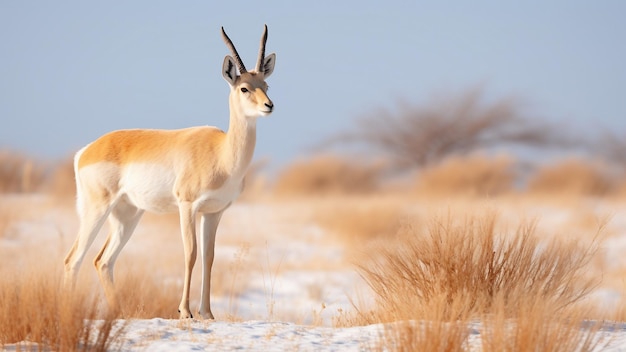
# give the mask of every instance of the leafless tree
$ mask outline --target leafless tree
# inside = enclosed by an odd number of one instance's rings
[[[481,150],[515,145],[542,148],[566,147],[573,144],[573,140],[562,126],[557,128],[539,119],[527,116],[523,105],[516,99],[506,98],[490,103],[485,102],[482,89],[476,88],[457,96],[432,101],[424,105],[401,104],[396,113],[383,108],[358,119],[352,130],[335,136],[330,141],[330,145],[343,144],[362,144],[372,151],[382,153],[390,162],[390,166],[397,171],[421,167],[438,162],[449,156],[465,154]]]

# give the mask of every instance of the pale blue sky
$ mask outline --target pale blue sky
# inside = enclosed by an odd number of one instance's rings
[[[379,107],[392,108],[398,101],[423,102],[434,94],[459,92],[481,84],[490,97],[519,96],[540,116],[571,122],[584,131],[596,131],[596,125],[626,134],[626,1],[526,1],[515,4],[498,1],[431,2],[390,0],[382,2],[344,1],[270,1],[237,3],[229,1],[13,1],[0,1],[0,146],[42,157],[64,158],[105,132],[125,128],[177,128],[208,124],[227,129],[228,107],[228,86],[220,74],[222,60],[228,52],[219,35],[223,24],[249,68],[254,65],[263,24],[269,24],[268,52],[277,52],[276,69],[268,81],[276,110],[269,118],[259,119],[256,157],[280,164],[306,152],[308,147],[349,126],[357,116]]]

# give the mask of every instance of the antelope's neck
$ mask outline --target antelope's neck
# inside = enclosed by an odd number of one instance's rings
[[[229,128],[226,139],[225,154],[225,166],[233,176],[245,176],[247,169],[250,164],[253,157],[256,141],[256,118],[248,118],[231,112]]]

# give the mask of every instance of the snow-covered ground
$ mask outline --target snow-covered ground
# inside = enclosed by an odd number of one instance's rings
[[[125,350],[174,351],[209,350],[224,351],[246,350],[267,351],[353,351],[366,350],[375,346],[380,330],[379,326],[360,327],[340,329],[324,327],[309,327],[292,323],[257,321],[249,321],[237,323],[213,322],[182,322],[158,319],[131,321],[127,327],[129,331],[125,344],[121,347]]]
[[[141,351],[191,351],[196,350],[237,351],[247,350],[258,351],[354,351],[375,350],[380,347],[380,340],[384,329],[382,325],[372,325],[361,327],[339,328],[313,327],[281,322],[249,321],[238,323],[190,321],[186,322],[158,319],[129,321],[126,326],[127,332],[125,341],[121,348],[125,350]],[[619,325],[608,325],[597,334],[603,341],[596,350],[601,351],[626,351],[626,324]],[[468,324],[467,350],[472,351],[480,351],[480,323]]]
[[[212,296],[212,308],[217,321],[162,319],[131,319],[117,322],[117,327],[123,327],[124,338],[120,349],[134,351],[247,350],[270,351],[361,351],[379,348],[383,325],[342,328],[333,328],[333,319],[343,312],[351,311],[353,302],[361,303],[370,299],[366,286],[355,271],[348,251],[341,242],[333,239],[333,235],[316,224],[308,206],[276,203],[238,203],[226,212],[219,229],[216,247],[216,260],[213,270],[217,288]],[[1,201],[29,211],[21,213],[0,238],[0,255],[19,264],[21,250],[53,252],[61,264],[62,258],[74,239],[77,223],[71,205],[57,205],[44,197],[5,197]],[[151,268],[151,273],[166,282],[179,283],[182,278],[182,245],[175,220],[148,215],[140,224],[135,235],[124,250],[116,267],[117,273],[134,268]],[[620,213],[624,211],[621,206],[589,205],[599,218],[611,217],[610,234],[605,241],[606,268],[626,268],[626,223]],[[571,221],[578,227],[580,210],[528,207],[524,213],[539,217],[546,228],[560,228]],[[601,350],[612,351],[626,351],[626,324],[605,324],[597,335],[608,342]],[[618,284],[601,286],[595,294],[610,310],[615,302],[624,301]],[[480,322],[468,324],[468,350],[480,350]],[[196,266],[192,283],[192,311],[198,307],[200,266]],[[88,257],[95,256],[105,237],[103,230]],[[87,277],[96,275],[87,259],[82,269]],[[500,210],[503,218],[520,214],[518,210]],[[7,345],[4,350],[17,350],[17,345]]]
[[[156,318],[152,319],[140,319],[117,322],[116,328],[124,327],[124,338],[110,347],[114,350],[133,351],[161,351],[166,352],[187,351],[349,351],[385,350],[380,340],[385,328],[379,324],[360,327],[340,328],[314,327],[286,322],[257,321],[229,322],[190,320],[183,321]],[[595,334],[600,341],[594,351],[602,351],[611,352],[626,351],[626,324],[608,325]],[[480,323],[468,324],[466,350],[471,351],[481,351]],[[23,343],[19,345],[5,345],[5,351],[17,351],[28,345]],[[36,348],[35,344],[29,346]]]

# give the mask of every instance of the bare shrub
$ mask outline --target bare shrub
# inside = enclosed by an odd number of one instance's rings
[[[443,195],[452,194],[456,195],[483,196],[493,196],[512,191],[516,178],[516,172],[513,158],[507,156],[491,157],[475,155],[464,157],[453,157],[434,165],[428,166],[419,173],[417,181],[416,190],[418,194]]]
[[[529,191],[534,193],[553,194],[588,195],[602,196],[613,190],[615,187],[612,179],[607,170],[601,165],[588,162],[578,159],[569,159],[542,167],[529,179],[528,186]]]
[[[543,302],[555,313],[579,301],[589,293],[596,283],[585,275],[585,267],[593,256],[596,246],[581,246],[571,243],[562,243],[555,240],[542,242],[535,236],[533,224],[521,225],[514,234],[508,236],[495,232],[496,216],[490,216],[479,219],[469,219],[459,225],[453,223],[451,219],[435,219],[425,232],[408,226],[394,240],[377,246],[373,255],[359,265],[359,271],[373,291],[376,298],[375,313],[370,317],[380,321],[391,321],[415,319],[433,319],[427,314],[437,301],[443,299],[449,304],[443,306],[444,312],[439,314],[440,319],[450,321],[490,311],[497,297],[504,302],[505,316],[514,317],[518,306],[530,298]]]
[[[486,103],[481,89],[472,89],[460,95],[442,99],[436,99],[420,106],[404,104],[399,107],[397,112],[381,109],[371,114],[358,119],[353,130],[339,135],[330,140],[331,144],[352,144],[363,145],[375,152],[381,153],[389,159],[391,167],[397,171],[422,167],[439,162],[445,158],[454,155],[462,155],[482,150],[514,145],[518,146],[547,148],[569,146],[571,142],[561,127],[556,133],[551,126],[530,117],[518,100],[506,98],[490,103]]]
[[[96,321],[99,315],[95,298],[83,293],[86,291],[67,292],[59,289],[60,285],[58,276],[43,272],[32,271],[27,274],[12,274],[4,273],[2,284],[0,288],[0,347],[9,344],[18,344],[18,349],[28,350],[30,346],[20,346],[21,341],[27,341],[38,344],[31,349],[45,350],[72,351],[80,350],[105,351],[122,343],[124,327],[116,325],[115,316],[106,314],[104,320]]]
[[[285,168],[278,176],[274,189],[275,193],[279,195],[308,195],[349,194],[360,194],[374,191],[378,185],[379,167],[364,164],[334,156],[319,156],[306,160],[297,161]]]
[[[401,230],[398,236],[374,247],[371,255],[366,256],[357,268],[374,293],[375,301],[373,309],[356,308],[354,316],[345,318],[344,322],[363,324],[387,323],[378,349],[398,351],[412,350],[457,351],[466,349],[469,322],[478,318],[483,322],[480,330],[484,351],[585,351],[593,349],[602,342],[594,338],[599,325],[581,331],[583,316],[580,309],[581,301],[595,285],[595,281],[586,275],[585,268],[598,248],[596,242],[586,246],[555,241],[540,241],[534,234],[535,227],[533,223],[520,225],[514,234],[507,235],[496,231],[496,216],[490,215],[479,218],[470,218],[456,223],[450,218],[435,218],[424,231],[410,226]]]

